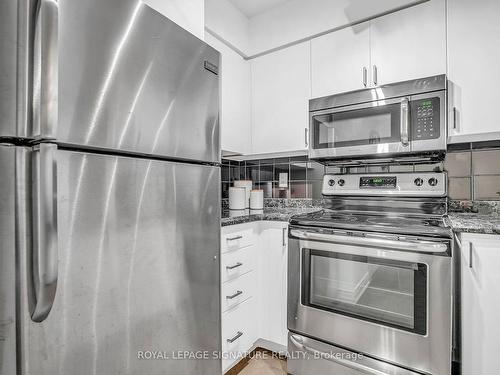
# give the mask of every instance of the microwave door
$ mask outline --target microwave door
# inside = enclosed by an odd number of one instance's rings
[[[408,99],[382,100],[364,104],[318,111],[311,113],[310,124],[312,139],[310,156],[319,158],[326,157],[369,156],[387,155],[410,151],[410,103]]]

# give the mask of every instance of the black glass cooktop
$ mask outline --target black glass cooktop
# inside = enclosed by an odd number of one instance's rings
[[[328,210],[325,209],[314,213],[294,216],[290,221],[292,225],[345,229],[355,231],[366,231],[390,233],[435,236],[451,237],[451,230],[446,223],[444,217],[438,216],[433,217],[429,216],[409,216],[398,214],[390,214],[386,213],[382,214],[351,212],[347,211],[343,212]]]

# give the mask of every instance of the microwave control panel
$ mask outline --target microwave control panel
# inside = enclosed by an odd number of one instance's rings
[[[422,99],[411,102],[411,123],[412,141],[424,140],[435,139],[440,137],[440,101],[438,97]]]

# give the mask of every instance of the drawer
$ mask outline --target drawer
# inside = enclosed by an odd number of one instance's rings
[[[251,271],[235,279],[222,284],[221,299],[221,311],[224,312],[228,310],[251,297],[255,295],[256,284],[258,281],[256,278],[256,272]]]
[[[242,275],[247,273],[255,268],[256,256],[255,252],[256,250],[254,246],[250,246],[238,250],[227,253],[222,254],[221,259],[221,282],[223,283],[227,281],[235,279]]]
[[[254,232],[252,228],[245,228],[247,229],[235,230],[227,233],[223,231],[221,238],[221,253],[239,249],[248,246],[255,244],[255,237]]]
[[[255,314],[256,306],[253,298],[250,298],[222,314],[222,345],[223,359],[222,363],[224,372],[244,357],[252,346],[257,337],[257,327],[255,321]]]

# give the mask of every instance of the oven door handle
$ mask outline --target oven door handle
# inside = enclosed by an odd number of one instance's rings
[[[430,253],[446,253],[448,249],[447,244],[438,242],[421,240],[398,240],[382,238],[368,237],[360,237],[331,234],[326,234],[306,231],[302,230],[292,229],[290,232],[291,235],[300,239],[323,241],[349,245],[356,245],[369,246],[393,249]]]
[[[331,361],[340,365],[354,370],[359,372],[363,374],[374,375],[388,375],[388,373],[377,370],[358,363],[335,356],[321,351],[311,347],[301,342],[299,337],[298,339],[295,335],[291,335],[290,339],[295,346],[314,356],[315,358],[319,358]]]

